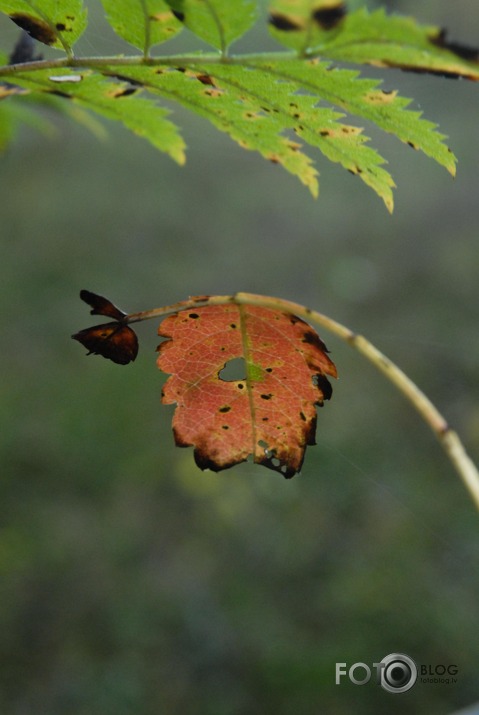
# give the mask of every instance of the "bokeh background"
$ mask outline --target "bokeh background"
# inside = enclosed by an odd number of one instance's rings
[[[0,712],[6,715],[307,715],[451,713],[479,699],[478,660],[479,545],[477,512],[432,434],[398,393],[362,358],[332,336],[323,335],[341,374],[332,400],[319,412],[317,446],[309,449],[301,475],[291,480],[248,463],[219,474],[198,471],[190,449],[175,449],[170,428],[172,409],[159,404],[163,377],[155,367],[156,323],[139,325],[141,349],[136,363],[124,368],[90,356],[69,335],[93,322],[77,295],[82,287],[105,294],[129,312],[164,305],[195,294],[247,291],[276,295],[310,305],[366,335],[420,385],[460,433],[473,458],[479,459],[478,231],[479,227],[479,96],[475,84],[396,72],[376,73],[439,124],[460,161],[456,180],[428,159],[368,126],[367,131],[387,158],[398,186],[394,216],[355,178],[316,155],[321,173],[321,197],[315,202],[299,182],[177,107],[173,117],[182,127],[190,149],[183,169],[119,127],[107,124],[108,137],[101,141],[83,128],[54,117],[57,133],[50,139],[25,129],[0,160],[2,333],[0,527]],[[457,683],[418,683],[405,695],[390,695],[373,682],[361,687],[334,680],[336,662],[373,664],[391,652],[407,653],[423,666],[458,665]],[[396,1],[388,7],[449,28],[452,39],[479,44],[479,6],[476,0]],[[96,0],[89,2],[91,25],[78,50],[84,55],[129,51],[106,27]],[[261,26],[237,50],[274,46]],[[10,51],[18,31],[3,17],[0,26],[3,50]]]

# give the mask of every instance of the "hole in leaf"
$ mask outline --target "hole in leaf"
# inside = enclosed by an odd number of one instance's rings
[[[238,357],[239,358],[234,358],[228,361],[223,368],[219,373],[219,378],[224,381],[235,381],[242,380],[246,379],[246,364],[244,358]]]

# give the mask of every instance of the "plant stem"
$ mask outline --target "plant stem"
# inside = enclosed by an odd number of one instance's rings
[[[67,69],[97,69],[101,71],[104,67],[127,66],[142,66],[145,62],[145,54],[141,55],[121,56],[109,56],[76,57],[70,56],[47,60],[39,60],[11,65],[0,66],[0,76],[13,76],[17,73],[37,70],[69,68]],[[255,53],[240,55],[227,55],[216,52],[212,53],[180,55],[169,55],[152,57],[148,55],[148,66],[170,66],[174,67],[181,66],[229,63],[227,64],[241,64],[245,62],[260,62],[290,59],[297,57],[297,53],[285,51],[263,54]]]
[[[137,322],[192,308],[229,303],[240,305],[253,305],[294,314],[306,320],[317,324],[337,336],[359,352],[390,380],[415,408],[436,436],[467,489],[479,511],[479,471],[467,453],[457,433],[450,427],[445,419],[430,400],[404,372],[364,337],[356,334],[348,328],[325,315],[297,303],[282,299],[241,292],[234,295],[220,296],[198,296],[172,305],[128,315],[125,319],[127,323]]]

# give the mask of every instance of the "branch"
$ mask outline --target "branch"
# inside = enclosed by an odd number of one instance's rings
[[[297,303],[282,299],[241,292],[231,296],[199,296],[172,305],[128,315],[124,321],[130,323],[137,322],[196,307],[228,303],[254,305],[288,312],[319,325],[349,344],[365,357],[396,386],[415,408],[434,433],[469,492],[479,511],[479,471],[467,453],[457,433],[450,427],[445,419],[430,400],[404,372],[364,337],[356,334],[343,325],[320,313]]]

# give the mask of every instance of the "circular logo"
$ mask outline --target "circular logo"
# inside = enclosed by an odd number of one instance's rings
[[[412,688],[417,679],[417,667],[414,661],[407,655],[394,653],[387,656],[382,659],[381,664],[383,664],[380,677],[381,685],[386,691],[393,693],[402,693]]]

